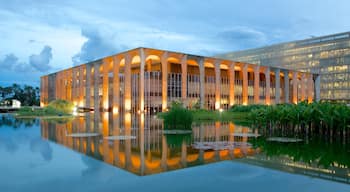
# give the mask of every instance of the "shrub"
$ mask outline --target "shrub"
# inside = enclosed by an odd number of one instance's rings
[[[250,112],[256,109],[266,108],[265,107],[267,106],[265,105],[254,104],[250,105],[233,105],[230,109],[231,112]]]
[[[55,113],[71,114],[74,107],[74,104],[72,102],[64,100],[58,99],[59,100],[55,100],[49,103],[47,107],[45,107],[46,112],[49,113]]]
[[[173,103],[170,110],[164,116],[164,129],[169,130],[192,130],[192,127],[191,127],[193,119],[192,113],[188,110],[184,108],[181,104]]]

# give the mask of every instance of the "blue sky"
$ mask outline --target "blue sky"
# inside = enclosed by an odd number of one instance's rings
[[[64,0],[56,1],[34,0],[0,0],[0,86],[14,83],[39,85],[40,76],[79,64],[140,46],[171,50],[203,55],[213,55],[226,52],[264,46],[280,42],[295,40],[341,32],[350,31],[350,1],[346,0],[259,0],[162,0],[149,0],[145,1],[119,0],[80,1]]]

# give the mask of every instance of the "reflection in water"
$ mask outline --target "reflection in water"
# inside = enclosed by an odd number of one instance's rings
[[[192,134],[176,135],[163,134],[162,121],[152,116],[125,114],[102,113],[98,116],[87,114],[64,124],[59,124],[41,120],[41,133],[43,137],[104,162],[138,175],[147,175],[226,160],[233,160],[284,171],[312,176],[341,182],[350,183],[350,172],[348,168],[350,164],[350,152],[348,143],[336,142],[331,142],[327,139],[312,137],[305,141],[298,143],[283,143],[266,140],[266,136],[280,136],[269,133],[263,133],[261,137],[256,130],[226,122],[208,122],[192,125]]]
[[[22,126],[27,127],[37,126],[39,125],[39,121],[38,119],[28,118],[23,118],[17,119],[19,118],[13,118],[13,115],[11,114],[3,114],[1,115],[0,116],[0,128],[5,127],[7,127],[18,128]]]
[[[139,115],[133,115],[129,113],[116,115],[109,113],[103,113],[99,116],[95,116],[88,114],[84,117],[79,117],[65,124],[58,124],[46,121],[41,121],[41,129],[42,137],[66,146],[74,150],[100,160],[138,175],[146,175],[188,167],[214,162],[244,157],[250,155],[254,155],[258,150],[252,148],[252,145],[248,144],[248,137],[244,134],[252,131],[246,127],[237,126],[231,123],[206,123],[194,125],[192,134],[178,135],[164,135],[162,129],[162,121],[151,116]],[[201,144],[217,145],[224,142],[230,144],[230,147],[222,148],[210,148],[210,149],[198,147]],[[239,133],[239,137],[235,137],[234,133]]]

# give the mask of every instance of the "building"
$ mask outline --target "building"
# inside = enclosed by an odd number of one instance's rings
[[[253,49],[234,52],[218,55],[219,58],[227,59],[267,66],[276,67],[280,67],[293,70],[316,73],[321,75],[320,80],[320,100],[335,100],[350,102],[350,32],[346,32],[337,34],[284,43]]]
[[[102,111],[153,112],[166,110],[170,102],[180,100],[190,107],[199,103],[200,107],[213,110],[225,109],[235,104],[253,104],[296,103],[303,100],[311,101],[318,98],[318,75],[302,72],[227,60],[147,48],[138,48],[131,50],[58,72],[41,77],[41,106],[46,106],[51,100],[62,99],[73,101],[76,106],[97,109]]]

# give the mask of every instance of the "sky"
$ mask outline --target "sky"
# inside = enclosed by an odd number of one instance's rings
[[[269,45],[277,43],[302,39],[336,33],[350,31],[350,1],[346,0],[214,0],[103,0],[96,1],[82,0],[54,0],[50,1],[42,0],[0,0],[0,86],[7,86],[14,83],[40,86],[40,76],[101,58],[110,55],[138,47],[147,47],[207,56]]]

